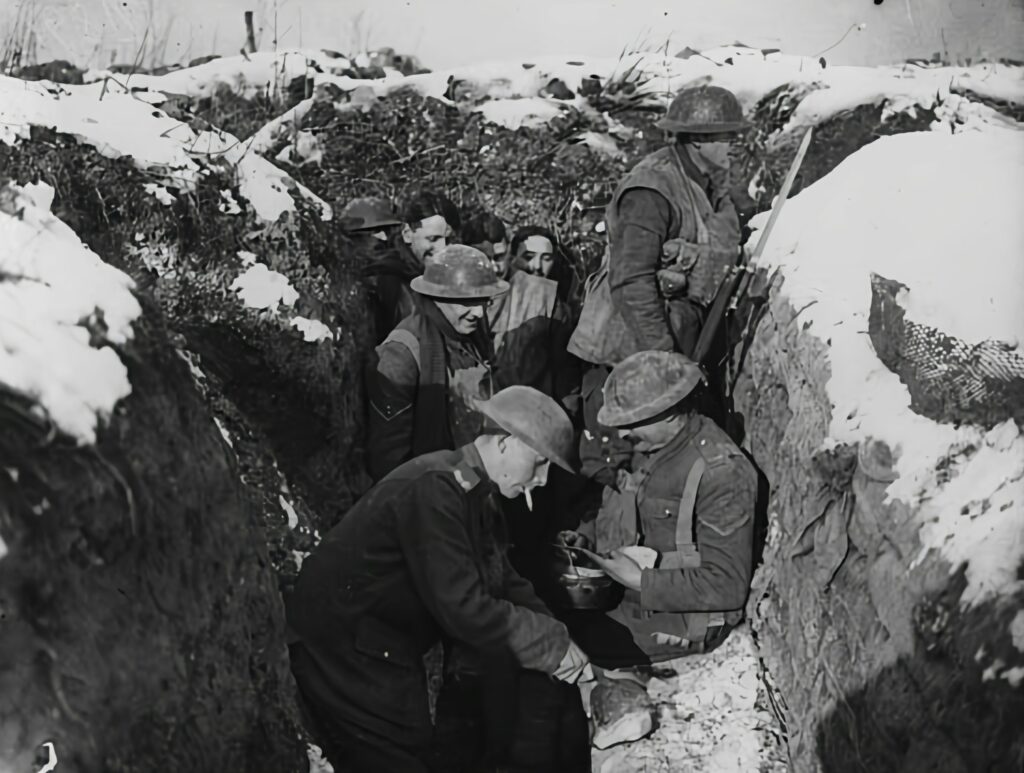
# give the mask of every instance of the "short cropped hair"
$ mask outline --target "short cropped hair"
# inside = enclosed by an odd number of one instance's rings
[[[400,219],[406,224],[414,228],[422,221],[432,216],[441,216],[452,229],[458,231],[461,225],[461,221],[458,209],[454,203],[444,195],[430,191],[422,190],[417,190],[408,193],[402,200],[400,204]]]

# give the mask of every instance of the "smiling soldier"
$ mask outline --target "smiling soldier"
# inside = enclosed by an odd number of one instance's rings
[[[409,286],[421,296],[415,312],[401,321],[376,350],[367,369],[368,391],[370,405],[367,444],[367,466],[372,479],[378,480],[407,459],[436,450],[457,448],[476,437],[484,425],[484,417],[473,407],[474,399],[486,399],[492,394],[491,346],[484,323],[488,301],[510,289],[508,283],[496,277],[487,257],[480,251],[464,245],[448,245],[427,260],[424,275],[413,278]]]
[[[703,376],[698,366],[682,354],[648,350],[629,356],[613,369],[604,388],[604,403],[598,419],[634,445],[634,472],[614,496],[607,497],[589,535],[566,531],[560,536],[569,545],[595,547],[605,554],[594,558],[601,567],[626,589],[621,603],[609,613],[582,613],[569,624],[574,636],[595,664],[612,668],[640,665],[702,651],[718,645],[741,618],[752,572],[754,520],[757,480],[753,465],[727,435],[709,419],[694,411],[694,391]]]

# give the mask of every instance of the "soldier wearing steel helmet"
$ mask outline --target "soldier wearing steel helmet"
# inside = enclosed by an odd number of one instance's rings
[[[415,310],[394,329],[376,349],[367,369],[369,409],[366,467],[375,481],[408,459],[435,450],[456,448],[475,438],[483,426],[483,417],[473,406],[473,401],[492,394],[492,349],[484,324],[487,305],[492,299],[508,291],[508,283],[496,277],[485,254],[465,245],[448,245],[427,261],[423,275],[412,278],[409,286],[420,297]]]
[[[443,638],[480,654],[480,662],[507,662],[518,671],[509,694],[499,697],[510,706],[519,703],[524,722],[539,693],[546,695],[541,706],[576,719],[573,738],[559,738],[566,725],[555,717],[541,728],[548,754],[569,744],[576,760],[539,759],[529,732],[512,726],[513,741],[502,750],[507,770],[589,770],[589,742],[579,692],[572,685],[586,666],[586,657],[534,593],[532,587],[511,569],[504,551],[495,499],[515,497],[545,484],[551,461],[569,471],[574,432],[567,416],[553,400],[530,387],[504,389],[476,407],[497,428],[454,450],[436,451],[405,462],[370,489],[304,561],[295,589],[286,599],[292,669],[317,735],[335,769],[362,773],[426,771],[432,733],[423,656]],[[461,739],[467,746],[481,743],[480,736]]]
[[[703,377],[698,366],[682,354],[650,350],[630,355],[613,369],[604,388],[604,403],[598,419],[634,445],[634,471],[620,490],[606,499],[594,522],[562,536],[566,543],[595,548],[602,555],[595,560],[626,589],[621,603],[609,613],[582,613],[570,626],[576,639],[596,664],[614,668],[664,660],[714,647],[741,618],[752,572],[754,516],[757,482],[754,466],[721,428],[694,410],[695,390]]]
[[[412,310],[411,293],[407,288],[408,279],[420,272],[407,268],[407,262],[400,259],[392,244],[402,223],[385,197],[357,197],[346,203],[339,214],[338,219],[355,252],[360,258],[361,272],[369,287],[376,331],[375,343],[379,343],[396,324]]]
[[[729,194],[728,144],[747,128],[740,105],[731,91],[711,85],[682,89],[656,127],[674,133],[674,142],[644,158],[621,180],[605,213],[609,244],[602,270],[606,280],[600,290],[588,291],[579,323],[570,341],[569,351],[595,366],[583,376],[584,415],[590,417],[580,449],[585,474],[606,483],[622,470],[623,449],[609,429],[592,420],[600,408],[600,388],[612,365],[633,352],[648,350],[676,351],[691,355],[722,275],[739,257],[740,229],[736,208]]]

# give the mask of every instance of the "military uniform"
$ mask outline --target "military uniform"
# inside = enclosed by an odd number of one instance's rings
[[[642,160],[620,184],[606,212],[611,253],[609,283],[613,304],[624,320],[637,345],[635,351],[657,349],[676,350],[688,355],[693,351],[705,311],[726,268],[734,264],[738,255],[740,230],[736,209],[728,195],[726,170],[713,170],[712,165],[686,146],[673,145],[660,150]],[[663,266],[666,243],[674,242],[693,253],[694,269],[708,276],[691,276],[688,285],[677,293],[667,293],[658,281],[658,271]]]
[[[634,352],[657,350],[693,354],[708,309],[725,274],[737,261],[741,234],[727,169],[705,157],[689,142],[676,142],[645,157],[620,181],[605,212],[609,245],[600,269],[589,279],[580,321],[570,341],[570,350],[586,362],[613,365]],[[746,127],[739,104],[731,93],[716,86],[686,88],[676,97],[658,128],[678,134],[718,138],[733,135]]]
[[[705,416],[693,415],[683,430],[663,448],[641,459],[621,494],[607,498],[592,527],[598,552],[638,543],[656,549],[662,558],[656,568],[643,570],[641,591],[626,589],[621,603],[596,625],[591,614],[581,632],[573,628],[573,637],[597,664],[614,666],[661,661],[702,649],[710,627],[713,637],[725,626],[738,623],[747,596],[752,569],[753,531],[757,482],[754,467],[727,435]],[[607,633],[616,628],[626,629],[613,636]],[[688,520],[693,530],[686,530]]]
[[[416,309],[416,297],[409,285],[411,280],[422,273],[423,268],[399,235],[393,238],[390,247],[380,248],[362,272],[369,284],[376,334],[376,342],[381,342],[404,319]]]
[[[370,408],[368,420],[367,469],[376,481],[408,459],[440,449],[453,449],[475,439],[486,424],[474,407],[474,401],[492,397],[492,347],[484,326],[467,335],[459,334],[437,304],[446,303],[481,305],[508,291],[508,283],[497,279],[484,253],[463,245],[448,245],[432,258],[421,276],[412,278],[408,286],[420,296],[415,312],[403,320],[374,351],[366,370]],[[484,318],[482,308],[475,320]]]
[[[436,450],[455,448],[474,440],[485,426],[484,418],[472,408],[472,399],[488,399],[493,392],[491,364],[483,348],[482,337],[459,336],[432,305],[431,300],[422,300],[421,309],[401,322],[375,351],[367,370],[367,386],[370,406],[367,445],[367,467],[373,480],[378,480],[407,459]]]
[[[298,685],[329,747],[328,754],[339,770],[426,770],[420,760],[426,755],[431,733],[422,656],[445,635],[486,655],[511,656],[520,667],[549,674],[555,672],[570,642],[564,625],[550,616],[529,585],[511,570],[496,534],[494,492],[475,447],[469,444],[457,450],[433,452],[402,465],[372,488],[325,538],[304,563],[295,590],[286,601],[288,623],[298,641],[293,645],[292,664]]]

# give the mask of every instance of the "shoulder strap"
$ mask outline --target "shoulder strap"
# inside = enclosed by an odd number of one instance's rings
[[[700,481],[706,469],[706,461],[701,457],[697,457],[687,476],[677,512],[677,519],[675,536],[676,550],[662,555],[659,568],[695,568],[700,566],[701,558],[698,547],[693,540],[693,520]]]
[[[400,344],[409,350],[413,357],[418,369],[421,369],[420,358],[420,345],[418,340],[414,334],[403,328],[396,328],[388,334],[383,343],[395,342]]]

